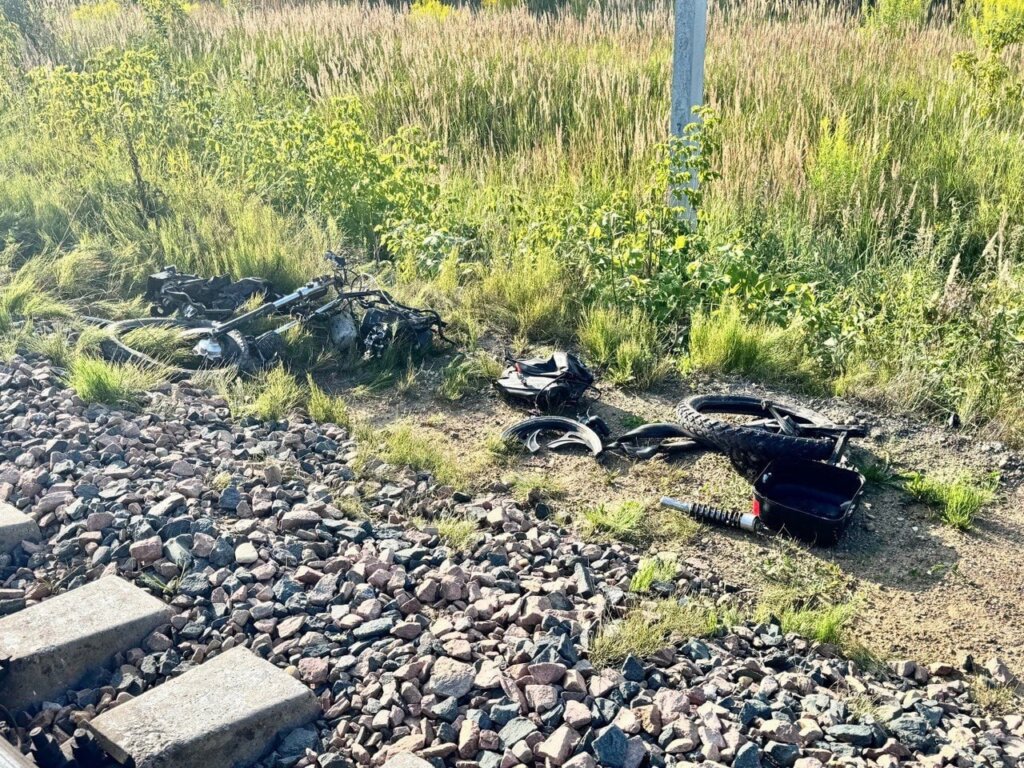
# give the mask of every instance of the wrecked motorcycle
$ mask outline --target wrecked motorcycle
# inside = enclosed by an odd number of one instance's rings
[[[182,346],[190,351],[173,371],[186,375],[199,369],[234,366],[243,371],[257,370],[279,358],[287,347],[286,333],[301,326],[322,334],[325,344],[346,357],[382,358],[391,349],[419,355],[430,350],[434,337],[448,341],[444,334],[445,323],[436,311],[405,306],[375,284],[372,276],[351,273],[342,257],[329,252],[326,257],[334,270],[285,295],[279,295],[267,281],[249,277],[235,282],[225,277],[207,279],[180,273],[172,266],[150,276],[145,297],[151,302],[151,317],[112,322],[106,325],[107,336],[100,345],[105,355],[116,362],[166,366],[165,362],[131,346],[132,333],[141,329],[174,329]],[[289,318],[264,330],[267,324],[285,317]]]

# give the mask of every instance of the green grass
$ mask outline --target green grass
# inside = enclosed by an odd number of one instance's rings
[[[71,359],[67,375],[68,384],[84,402],[136,406],[144,394],[166,381],[164,373],[161,369],[140,366],[132,364],[116,364],[85,354],[77,354]]]
[[[307,376],[308,396],[306,405],[308,413],[313,420],[322,423],[332,423],[346,427],[350,425],[349,409],[344,399],[338,396],[331,395],[326,392],[314,382],[311,376]]]
[[[650,511],[645,504],[635,501],[614,502],[587,508],[582,511],[579,522],[582,535],[587,538],[608,538],[631,542],[641,541],[648,536],[647,524]]]
[[[442,397],[454,401],[460,400],[469,394],[477,392],[498,378],[504,370],[504,364],[482,350],[468,355],[461,355],[452,360],[444,369],[439,391]]]
[[[163,22],[138,4],[92,12],[26,5],[3,69],[0,117],[0,334],[26,319],[83,314],[128,315],[148,273],[167,263],[204,275],[263,276],[285,291],[324,271],[320,253],[343,243],[351,262],[441,309],[470,356],[481,339],[519,348],[545,342],[585,347],[611,382],[643,388],[663,374],[671,357],[686,371],[724,372],[820,392],[833,389],[941,418],[955,411],[966,426],[1019,444],[1024,438],[1024,360],[1018,349],[1022,328],[1024,237],[1024,112],[1019,103],[1001,102],[952,64],[959,54],[987,55],[972,32],[972,3],[955,18],[922,20],[919,0],[881,0],[870,10],[841,13],[828,4],[713,4],[706,83],[718,119],[707,120],[701,161],[718,175],[702,185],[701,224],[691,232],[666,205],[665,129],[672,49],[670,4],[592,8],[551,2],[551,13],[536,13],[518,0],[503,0],[479,13],[320,3],[229,8],[206,4],[182,14],[167,0]],[[431,380],[401,361],[378,384],[409,391]],[[335,363],[306,337],[295,339],[293,368]],[[455,367],[445,375],[444,397],[473,391],[473,372]],[[808,50],[820,62],[808,77]],[[1005,56],[1015,78],[1020,62]]]
[[[389,464],[401,467],[408,467],[418,472],[428,472],[440,482],[451,485],[460,485],[466,482],[471,469],[460,461],[452,447],[435,432],[404,423],[384,430],[380,433],[381,443],[380,457]]]
[[[512,488],[514,496],[518,502],[525,503],[532,498],[537,498],[548,501],[561,499],[566,496],[566,490],[561,479],[554,474],[535,472],[518,472],[505,479]]]
[[[676,556],[672,553],[642,559],[630,582],[630,591],[641,593],[648,592],[654,582],[673,581],[678,573],[678,566]]]
[[[507,439],[499,432],[488,435],[485,441],[485,448],[492,463],[501,466],[509,466],[513,464],[528,452],[522,442],[516,439]]]
[[[831,644],[837,647],[847,656],[864,665],[874,665],[877,661],[872,654],[858,639],[852,628],[858,613],[858,602],[850,590],[847,578],[835,564],[820,559],[795,544],[780,542],[758,566],[762,590],[754,610],[754,618],[759,621],[778,621],[784,633],[795,633],[815,642]]]
[[[1012,687],[993,683],[984,678],[979,678],[970,687],[971,700],[980,707],[988,717],[1001,717],[1019,711],[1020,705],[1020,700]]]
[[[628,312],[615,307],[593,306],[584,313],[577,331],[578,339],[587,359],[605,370],[604,380],[612,384],[635,387],[641,389],[647,388],[664,378],[672,369],[671,361],[660,341],[661,333],[656,324],[635,308]]]
[[[705,606],[693,604],[681,604],[674,600],[669,599],[643,605],[628,612],[622,619],[603,625],[590,646],[590,661],[599,668],[620,664],[630,654],[643,658],[648,657],[669,645],[694,637],[706,637],[714,634],[722,627],[738,622],[738,615],[715,610]]]
[[[413,522],[418,528],[432,530],[436,530],[438,536],[444,545],[456,552],[469,552],[482,535],[478,525],[475,521],[463,516],[452,514],[445,514],[436,519],[430,520],[422,518],[416,518]]]
[[[228,402],[230,410],[235,417],[252,417],[265,421],[281,421],[305,404],[308,392],[285,367],[279,364],[271,368],[266,369],[249,379],[237,378],[224,384],[220,392]]]
[[[52,332],[45,334],[31,334],[25,342],[28,349],[43,356],[52,362],[55,366],[66,368],[71,362],[75,353],[75,346],[71,339],[70,330],[62,326],[56,326]]]
[[[904,487],[914,498],[933,509],[939,520],[943,523],[958,530],[967,531],[973,528],[976,518],[995,498],[995,488],[998,482],[998,477],[994,476],[985,484],[978,483],[965,476],[948,479],[916,473],[911,473],[905,477]]]
[[[123,338],[124,343],[129,347],[160,361],[171,365],[183,363],[192,357],[192,344],[183,339],[181,329],[171,326],[152,325],[135,329],[126,333]]]
[[[689,337],[689,352],[683,363],[683,370],[725,374],[737,374],[759,381],[782,382],[807,385],[815,381],[812,364],[805,354],[803,335],[798,325],[785,328],[773,326],[764,321],[746,319],[736,302],[730,301],[710,312],[699,312],[693,316]]]

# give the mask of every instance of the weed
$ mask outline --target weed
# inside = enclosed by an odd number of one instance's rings
[[[290,373],[280,364],[259,374],[249,386],[253,397],[245,408],[245,413],[265,421],[280,421],[301,405],[304,398],[302,387]]]
[[[878,28],[894,32],[901,32],[912,26],[919,26],[925,22],[928,14],[929,4],[928,0],[879,0],[872,4],[864,3],[865,18],[869,27]]]
[[[223,491],[231,485],[232,481],[232,475],[226,471],[221,471],[210,480],[209,484],[212,489],[219,491]]]
[[[526,474],[516,474],[511,478],[510,483],[516,500],[522,503],[531,502],[535,500],[553,500],[563,498],[567,492],[559,479],[547,473],[528,473]]]
[[[985,485],[979,484],[964,476],[949,480],[911,472],[905,477],[904,487],[914,498],[935,510],[940,521],[958,530],[967,531],[971,529],[977,516],[995,497],[994,490],[998,482],[998,475],[993,475]]]
[[[689,353],[682,363],[684,372],[699,371],[727,374],[732,373],[760,380],[808,384],[814,380],[812,364],[804,354],[802,334],[799,326],[780,328],[745,318],[736,302],[730,300],[711,312],[699,312],[693,317],[689,337]]]
[[[70,361],[67,377],[68,384],[83,401],[102,403],[110,405],[137,405],[144,393],[155,388],[166,381],[165,373],[162,369],[129,364],[115,364],[87,354],[76,354]]]
[[[192,357],[192,344],[184,338],[181,329],[173,326],[151,325],[131,330],[124,335],[123,340],[127,346],[162,362],[173,365],[182,363]]]
[[[526,453],[525,447],[520,440],[505,438],[502,433],[492,433],[485,439],[485,448],[492,462],[500,466],[508,466],[514,463]]]
[[[890,462],[887,458],[867,454],[863,457],[854,461],[855,468],[863,475],[867,482],[879,485],[889,485],[894,479],[895,475]]]
[[[851,599],[847,580],[837,566],[821,561],[794,544],[781,544],[758,566],[765,585],[755,610],[755,618],[760,621],[777,620],[785,633],[795,633],[812,640],[837,646],[848,656],[866,664],[872,661],[872,655],[850,634],[849,625],[857,614],[857,605]]]
[[[678,572],[678,566],[675,554],[670,554],[642,559],[630,582],[630,591],[641,593],[648,592],[654,582],[666,582],[674,580]]]
[[[444,484],[459,485],[466,481],[468,474],[468,468],[458,463],[444,440],[435,433],[425,431],[406,423],[390,428],[383,433],[383,448],[381,456],[387,463],[397,466],[406,466],[418,472],[428,472]]]
[[[681,545],[691,543],[698,535],[702,528],[701,524],[688,515],[682,514],[672,510],[658,508],[650,514],[652,536],[659,541]]]
[[[591,662],[598,668],[618,664],[631,654],[642,658],[651,656],[671,643],[693,637],[712,636],[722,625],[722,615],[710,608],[690,603],[681,604],[674,600],[664,600],[647,604],[630,611],[621,620],[604,625],[591,643],[590,652]]]
[[[452,360],[444,369],[439,391],[442,396],[449,400],[460,400],[468,394],[479,391],[482,387],[498,378],[504,369],[502,363],[483,351],[478,351],[465,356],[459,356]]]
[[[581,532],[584,537],[610,538],[630,542],[642,541],[648,534],[646,523],[649,511],[646,505],[636,501],[624,501],[619,503],[603,504],[583,510],[580,522]]]
[[[487,312],[483,319],[499,329],[513,336],[521,336],[534,341],[564,338],[572,320],[572,306],[565,298],[568,288],[568,281],[563,268],[552,255],[536,254],[530,259],[517,259],[491,265],[478,284],[477,295],[471,300],[476,306],[486,307]]]
[[[970,687],[970,697],[989,717],[1000,717],[1018,711],[1020,702],[1016,693],[1012,687],[994,683],[985,678],[978,678]]]
[[[579,341],[588,358],[607,371],[607,380],[614,384],[632,386],[642,389],[649,387],[667,375],[672,366],[659,341],[660,334],[657,326],[638,309],[634,308],[628,312],[614,307],[594,306],[584,313],[577,331]]]
[[[313,381],[312,376],[307,375],[307,381],[308,391],[307,410],[310,416],[314,421],[322,423],[332,423],[345,427],[350,426],[350,419],[348,407],[344,400],[340,397],[328,394]]]
[[[447,514],[433,520],[417,519],[413,522],[419,528],[436,530],[437,534],[445,546],[456,552],[469,552],[481,536],[480,528],[475,521],[463,516],[451,514]]]
[[[71,362],[75,354],[75,346],[72,341],[70,330],[58,324],[51,333],[43,335],[32,334],[27,341],[27,345],[30,350],[48,358],[55,366],[66,368]]]

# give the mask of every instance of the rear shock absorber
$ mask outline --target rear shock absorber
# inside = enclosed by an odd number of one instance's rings
[[[706,504],[682,501],[669,497],[662,497],[660,504],[664,506],[690,515],[713,524],[735,528],[756,533],[763,533],[766,529],[759,517],[752,512],[741,512],[737,510],[726,510]]]

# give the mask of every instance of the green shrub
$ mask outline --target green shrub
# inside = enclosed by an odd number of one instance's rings
[[[873,27],[896,32],[904,31],[908,28],[922,25],[927,19],[931,0],[876,0],[873,4],[865,3],[864,12],[869,27]]]

